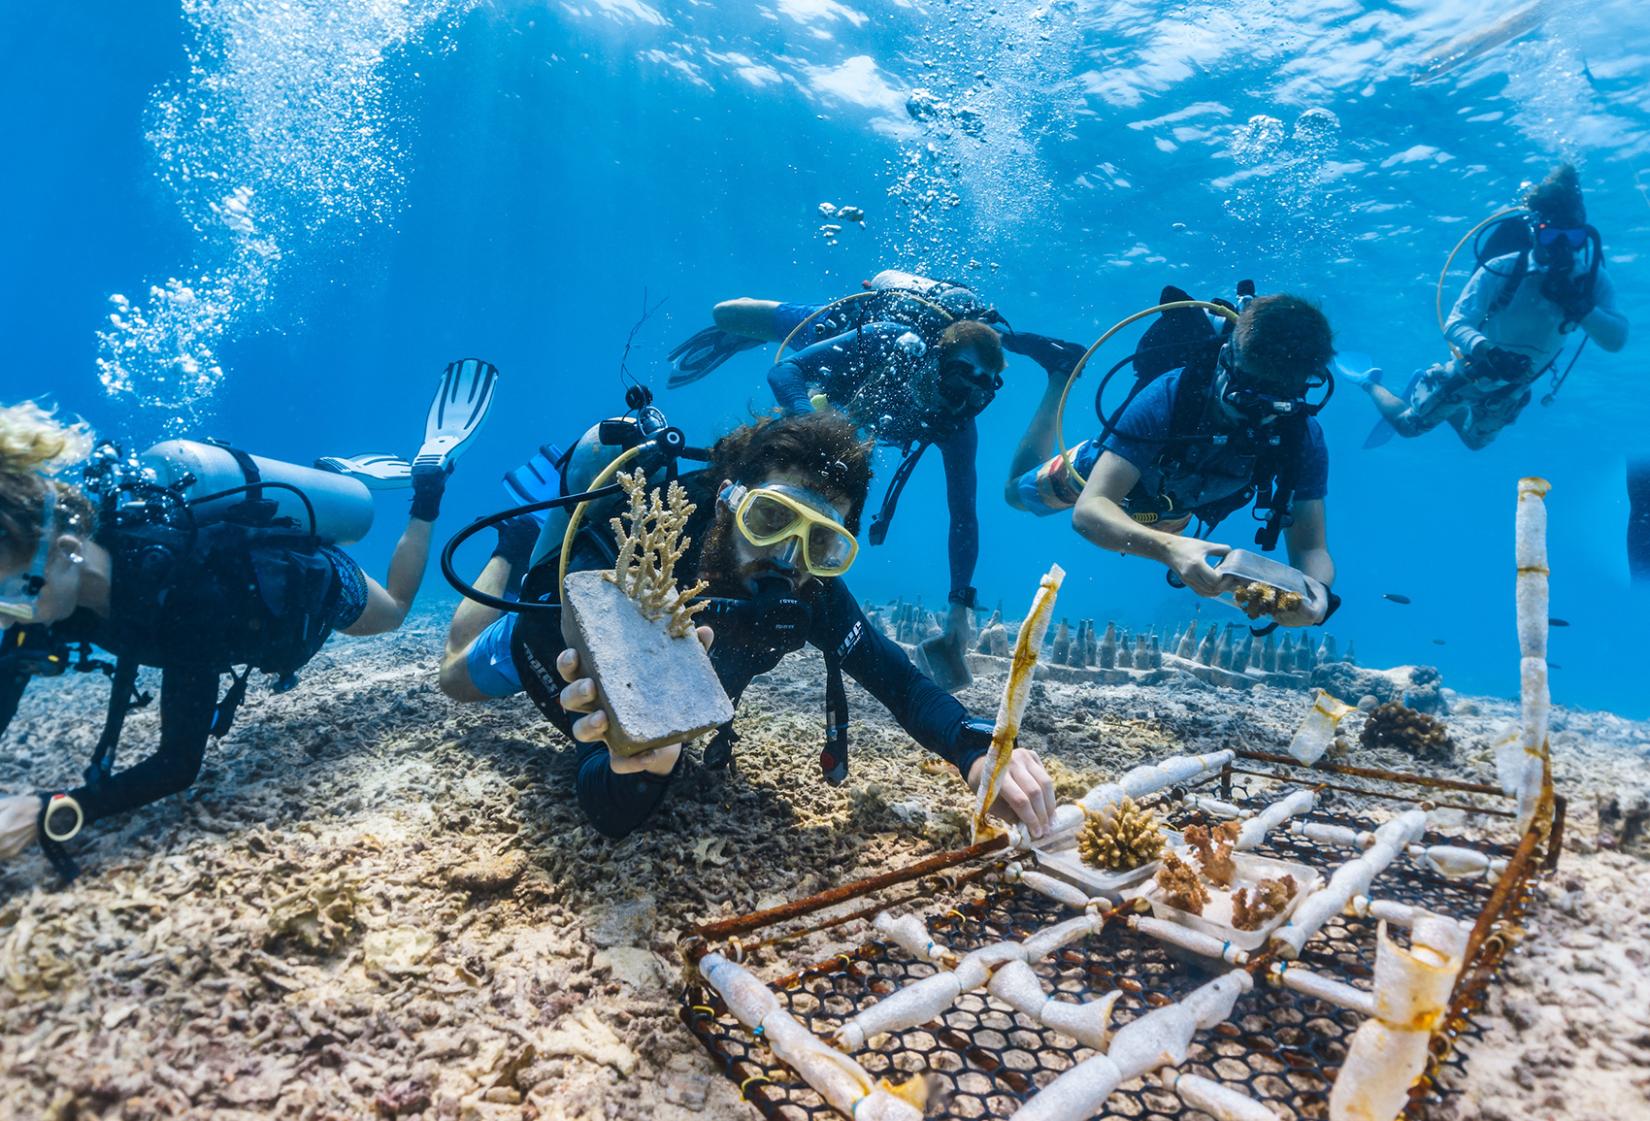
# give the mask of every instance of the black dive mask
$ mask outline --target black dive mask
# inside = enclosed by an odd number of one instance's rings
[[[1000,374],[981,370],[972,363],[957,358],[939,363],[937,391],[940,398],[952,411],[964,416],[976,415],[990,404],[1005,382]]]
[[[1278,395],[1256,388],[1250,375],[1237,366],[1229,343],[1220,349],[1217,363],[1218,369],[1224,376],[1220,388],[1221,400],[1252,425],[1259,425],[1268,418],[1284,418],[1316,416],[1326,406],[1334,392],[1334,378],[1327,366],[1306,377],[1299,395]],[[1323,396],[1315,402],[1307,399],[1307,395],[1317,388],[1325,389]]]

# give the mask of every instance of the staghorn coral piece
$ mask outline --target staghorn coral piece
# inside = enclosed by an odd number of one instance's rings
[[[1248,931],[1258,930],[1269,920],[1278,915],[1294,897],[1297,891],[1297,884],[1292,876],[1286,874],[1276,879],[1263,879],[1252,888],[1240,888],[1233,894],[1233,924],[1236,929]]]
[[[1156,882],[1169,906],[1191,914],[1201,915],[1203,907],[1211,899],[1197,871],[1184,861],[1173,851],[1163,852],[1162,865],[1156,875]]]
[[[1164,845],[1163,833],[1154,813],[1137,806],[1133,799],[1125,796],[1120,803],[1108,806],[1099,812],[1085,811],[1085,821],[1077,836],[1080,857],[1085,863],[1113,872],[1132,870],[1157,859]]]
[[[1230,855],[1241,829],[1240,822],[1226,822],[1211,829],[1201,826],[1189,826],[1184,833],[1185,840],[1197,853],[1202,874],[1215,884],[1224,887],[1232,885],[1235,869]]]
[[[1370,712],[1359,738],[1364,748],[1393,748],[1420,758],[1447,759],[1453,755],[1453,744],[1442,721],[1394,701],[1379,705]]]
[[[1258,619],[1264,616],[1286,613],[1299,609],[1304,603],[1303,597],[1297,592],[1281,590],[1266,584],[1256,582],[1245,585],[1234,590],[1233,599],[1251,620]]]
[[[677,588],[673,570],[692,542],[684,533],[687,522],[696,509],[681,486],[673,480],[662,498],[657,487],[649,490],[646,474],[639,468],[631,474],[617,477],[628,498],[628,508],[610,521],[619,549],[614,569],[608,578],[636,603],[649,621],[669,618],[667,630],[672,637],[681,638],[692,633],[694,616],[707,605],[690,602],[708,586],[703,580],[686,589]]]

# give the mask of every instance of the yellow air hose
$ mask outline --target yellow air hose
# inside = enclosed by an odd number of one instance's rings
[[[1064,440],[1063,420],[1066,403],[1071,389],[1094,354],[1119,331],[1145,317],[1170,310],[1197,308],[1217,313],[1233,321],[1237,321],[1238,313],[1224,306],[1207,301],[1185,300],[1156,305],[1133,314],[1118,322],[1103,334],[1082,356],[1072,370],[1061,393],[1056,415],[1056,439],[1061,457],[1070,475],[1080,488],[1085,487],[1087,480],[1076,469],[1069,449]]]
[[[1445,318],[1442,307],[1444,288],[1448,273],[1460,251],[1481,231],[1492,224],[1511,215],[1524,212],[1525,207],[1509,207],[1496,212],[1472,227],[1460,240],[1448,256],[1438,278],[1435,297],[1435,311],[1437,324],[1441,334],[1445,331]],[[1458,359],[1464,359],[1464,355],[1446,338],[1446,343]]]
[[[574,539],[582,521],[585,509],[590,504],[588,499],[577,504],[573,509],[562,543],[558,570],[557,603],[565,603],[564,588]],[[624,451],[608,464],[586,489],[591,492],[607,484],[625,465],[640,454],[648,444],[643,443]]]
[[[944,316],[950,322],[954,322],[958,317],[944,307],[913,293],[898,289],[875,289],[847,295],[821,307],[800,322],[786,336],[775,353],[774,364],[778,364],[795,336],[805,327],[830,311],[849,302],[886,294],[894,295],[920,303]]]

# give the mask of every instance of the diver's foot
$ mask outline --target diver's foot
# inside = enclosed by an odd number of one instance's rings
[[[1347,370],[1343,369],[1341,376],[1355,385],[1368,391],[1373,387],[1382,386],[1383,372],[1380,368],[1373,367],[1363,371]]]
[[[955,692],[972,683],[972,674],[966,659],[967,635],[958,629],[949,631],[920,643],[919,648],[930,676],[938,686],[948,692]]]

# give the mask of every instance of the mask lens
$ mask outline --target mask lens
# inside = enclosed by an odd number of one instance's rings
[[[750,535],[756,538],[771,539],[784,533],[798,520],[799,515],[789,507],[771,496],[759,492],[754,494],[744,513],[743,519],[745,528]]]
[[[852,558],[854,542],[835,527],[816,522],[810,529],[807,541],[807,558],[810,566],[821,571],[838,571],[844,569]]]
[[[1543,225],[1538,228],[1538,240],[1543,247],[1552,248],[1564,243],[1574,250],[1580,250],[1587,242],[1587,232],[1585,228],[1568,228]]]

